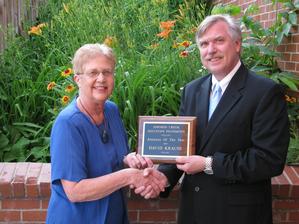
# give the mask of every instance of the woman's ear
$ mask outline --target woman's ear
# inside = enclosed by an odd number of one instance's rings
[[[81,80],[80,75],[76,74],[74,74],[73,78],[74,82],[78,85],[79,88],[80,78]]]

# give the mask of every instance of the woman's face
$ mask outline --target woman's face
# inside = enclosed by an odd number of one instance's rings
[[[105,56],[101,55],[88,59],[83,65],[82,68],[82,73],[76,74],[74,78],[79,88],[79,94],[80,98],[86,101],[94,102],[96,104],[103,104],[109,98],[112,93],[114,86],[114,69],[115,65],[114,62]]]

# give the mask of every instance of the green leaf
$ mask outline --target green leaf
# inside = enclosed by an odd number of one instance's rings
[[[285,77],[280,77],[282,76],[278,77],[279,80],[286,85],[291,89],[294,90],[298,90],[298,89],[295,83],[291,80]]]
[[[286,2],[285,1],[284,6],[289,9],[294,9],[295,5],[291,2]]]
[[[282,32],[278,32],[276,36],[277,45],[280,45],[284,36],[284,33]]]
[[[282,33],[287,36],[288,35],[290,30],[292,26],[292,24],[291,23],[287,23],[283,25],[283,29]]]
[[[230,15],[235,16],[239,15],[241,12],[241,8],[240,6],[232,5],[227,5],[226,8],[227,6],[227,10]]]
[[[289,15],[289,22],[293,25],[297,25],[297,13],[295,12],[290,12]]]
[[[9,139],[3,134],[1,134],[0,137],[0,149],[4,148],[5,147],[9,144]]]

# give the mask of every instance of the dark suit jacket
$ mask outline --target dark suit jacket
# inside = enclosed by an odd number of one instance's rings
[[[283,90],[280,86],[271,80],[257,75],[250,71],[242,64],[230,82],[209,122],[208,118],[209,96],[211,84],[211,74],[193,81],[185,86],[182,94],[180,110],[180,116],[197,116],[196,155],[213,156],[213,175],[208,175],[203,172],[192,175],[185,175],[181,187],[181,196],[179,218],[179,224],[272,224],[272,208],[271,177],[281,174],[284,167],[289,141],[289,125],[286,105]],[[175,165],[163,164],[158,167],[168,178],[171,185],[161,196],[167,196],[169,192],[176,184],[182,173]]]

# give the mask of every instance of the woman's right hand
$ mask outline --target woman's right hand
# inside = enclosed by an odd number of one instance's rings
[[[141,155],[134,152],[130,153],[128,155],[124,157],[123,161],[128,167],[133,168],[142,169],[150,167],[153,167],[153,163],[150,159],[146,157],[142,157]]]
[[[154,168],[147,168],[142,171],[143,170],[141,170],[134,175],[130,176],[132,177],[132,182],[130,185],[131,189],[135,188],[135,192],[136,194],[140,194],[142,196],[146,199],[157,197],[161,191],[164,191],[167,183],[167,179],[165,175]]]

